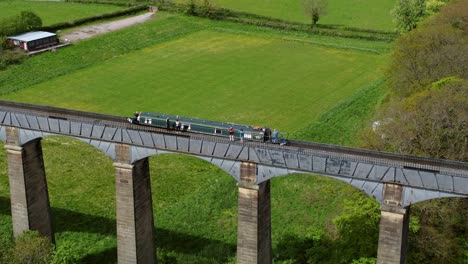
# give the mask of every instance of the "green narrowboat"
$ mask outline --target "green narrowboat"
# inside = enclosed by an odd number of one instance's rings
[[[234,134],[235,138],[239,139],[240,135],[239,133],[241,129],[244,131],[244,140],[253,141],[258,141],[262,142],[265,141],[264,131],[263,128],[244,125],[197,119],[164,114],[147,112],[135,113],[135,118],[129,120],[129,122],[169,129],[172,130],[176,130],[208,134],[229,137],[229,133],[228,129],[231,127],[234,128]]]

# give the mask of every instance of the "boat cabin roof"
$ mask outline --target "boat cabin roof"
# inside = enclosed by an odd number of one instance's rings
[[[203,124],[203,125],[215,128],[226,128],[233,127],[237,131],[241,129],[245,131],[249,131],[262,132],[261,128],[256,129],[252,126],[238,124],[223,122],[213,121],[194,118],[185,117],[165,114],[146,112],[142,112],[140,116],[146,118],[161,119],[165,119],[169,118],[171,122],[172,121],[179,120],[183,124]]]

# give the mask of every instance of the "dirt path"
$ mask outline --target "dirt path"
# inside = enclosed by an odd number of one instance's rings
[[[70,33],[60,36],[60,38],[63,42],[67,42],[72,43],[81,40],[93,37],[94,36],[103,34],[124,28],[130,26],[144,22],[151,18],[155,13],[149,12],[144,14],[115,21],[99,24],[83,27],[76,30]]]

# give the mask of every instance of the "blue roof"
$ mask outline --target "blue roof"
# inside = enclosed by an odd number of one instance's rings
[[[48,38],[46,37],[56,36],[56,34],[48,32],[40,31],[37,31],[33,32],[29,32],[18,35],[13,36],[9,36],[8,39],[10,39],[22,41],[27,42],[39,39]]]

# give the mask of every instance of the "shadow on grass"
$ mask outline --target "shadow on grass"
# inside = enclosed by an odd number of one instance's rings
[[[171,230],[156,227],[155,236],[158,250],[162,249],[166,251],[171,251],[184,254],[195,255],[206,258],[214,258],[222,263],[229,257],[234,256],[236,249],[236,245],[230,244],[217,240],[186,234]],[[74,232],[82,232],[116,236],[116,221],[113,219],[82,213],[60,208],[52,208],[52,212],[54,229],[56,233],[69,231]],[[83,263],[115,263],[117,260],[117,248],[111,248],[96,254],[85,256],[82,260]],[[10,204],[10,199],[4,197],[0,197],[0,215],[11,215]],[[218,249],[214,251],[222,252],[224,256],[218,256],[214,255],[213,250],[205,250],[208,249]]]
[[[0,214],[5,215],[11,215],[11,210],[10,199],[9,199],[5,197],[0,197]]]

